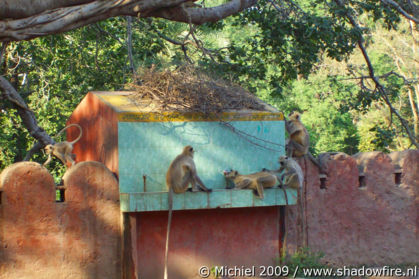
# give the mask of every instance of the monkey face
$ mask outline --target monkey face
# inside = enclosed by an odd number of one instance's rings
[[[193,147],[189,145],[187,146],[185,146],[183,150],[183,154],[193,157],[195,151]]]
[[[278,161],[280,165],[280,166],[279,170],[283,170],[286,166],[288,161],[288,157],[286,156],[280,156],[278,160]]]
[[[288,114],[289,121],[298,120],[299,122],[300,118],[300,114],[297,112],[294,111]]]
[[[279,163],[282,167],[288,159],[288,157],[286,156],[280,156],[278,160]]]
[[[235,170],[231,170],[231,169],[229,170],[224,170],[223,173],[225,177],[229,179],[233,179],[237,177],[238,173],[239,172]]]
[[[53,145],[49,144],[47,145],[46,145],[44,149],[47,154],[51,154],[54,149]]]

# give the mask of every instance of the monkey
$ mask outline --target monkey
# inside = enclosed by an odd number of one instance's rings
[[[311,161],[316,165],[321,173],[323,173],[323,170],[319,162],[313,156],[309,151],[309,135],[307,130],[301,121],[299,112],[291,112],[288,116],[289,119],[285,121],[286,132],[287,131],[289,135],[289,139],[287,139],[286,145],[287,153],[286,151],[288,157],[299,157],[308,156]]]
[[[193,147],[188,145],[184,147],[183,152],[174,159],[170,165],[168,170],[166,174],[166,183],[169,189],[173,189],[173,193],[181,193],[185,192],[191,183],[193,193],[202,189],[203,191],[210,192],[211,190],[207,188],[197,174],[195,164],[193,159],[194,151]]]
[[[284,171],[284,172],[280,177],[280,182],[281,186],[298,190],[301,190],[303,186],[303,179],[304,179],[302,170],[298,163],[292,158],[287,156],[283,156],[279,157],[278,161],[280,165],[278,172],[280,172]]]
[[[66,141],[60,142],[53,144],[49,144],[44,147],[45,151],[48,156],[47,160],[44,162],[43,166],[45,166],[49,164],[52,159],[52,155],[56,156],[65,166],[67,162],[70,162],[72,166],[76,163],[75,162],[72,157],[73,154],[71,153],[73,149],[73,145],[78,141],[79,141],[82,136],[82,129],[80,125],[76,124],[70,124],[62,129],[57,135],[57,136],[61,136],[62,132],[69,128],[74,126],[78,128],[80,132],[79,136],[74,140],[70,142]]]
[[[169,208],[168,216],[168,220],[166,241],[165,256],[164,279],[167,279],[168,275],[168,256],[169,240],[172,216],[173,206],[173,193],[183,193],[187,191],[190,184],[192,187],[192,192],[196,192],[202,190],[206,192],[210,192],[213,190],[207,188],[199,177],[197,173],[193,157],[195,151],[192,146],[188,145],[183,148],[183,152],[174,159],[171,163],[166,174],[166,182],[168,189],[168,210]]]
[[[277,172],[284,172],[280,177],[280,183],[283,190],[286,202],[286,205],[288,205],[288,196],[287,198],[286,188],[297,189],[297,206],[299,214],[298,214],[300,222],[296,222],[301,224],[300,231],[303,236],[303,241],[305,244],[305,236],[304,231],[306,218],[305,217],[303,198],[303,182],[304,176],[301,168],[297,162],[291,157],[285,156],[281,156],[278,160],[280,167]]]
[[[246,175],[242,175],[236,170],[224,170],[224,176],[228,179],[232,180],[235,184],[235,188],[241,189],[248,188],[255,190],[259,198],[264,199],[264,188],[271,188],[278,184],[277,176],[267,171],[263,171],[250,174]]]
[[[318,161],[322,169],[322,174],[329,175],[329,161],[334,160],[344,160],[350,156],[342,152],[326,152],[324,153],[320,153],[318,156]]]

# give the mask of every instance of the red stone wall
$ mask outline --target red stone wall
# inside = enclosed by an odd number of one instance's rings
[[[120,254],[121,246],[119,198],[118,184],[112,173],[101,164],[96,162],[85,162],[77,164],[68,170],[64,178],[65,194],[65,201],[61,203],[54,202],[56,198],[54,181],[46,169],[37,163],[30,162],[16,163],[2,171],[0,178],[1,201],[0,208],[0,279],[14,279],[35,278],[39,279],[62,278],[76,279],[91,278],[120,278],[121,271]]]
[[[170,279],[200,278],[198,271],[201,266],[214,267],[214,266],[245,267],[274,265],[279,262],[281,240],[280,233],[280,207],[269,207],[222,209],[173,211],[173,216],[170,237],[168,264],[168,271]],[[134,248],[137,254],[134,259],[138,278],[163,278],[165,243],[168,216],[167,212],[138,213],[132,215],[136,220],[135,243]]]
[[[80,140],[74,144],[74,148],[72,153],[76,154],[76,162],[91,161],[96,161],[101,162],[111,171],[118,175],[118,139],[117,135],[118,131],[118,122],[116,112],[109,106],[102,101],[90,91],[73,112],[66,125],[73,124],[79,124],[82,128],[83,134]],[[74,127],[66,130],[67,140],[70,141],[76,138],[79,134],[79,130]],[[117,94],[120,92],[109,92],[109,95]]]
[[[378,265],[410,263],[417,263],[419,259],[419,151],[415,150],[396,152],[389,155],[379,152],[361,153],[351,157],[340,153],[328,161],[328,175],[326,179],[326,188],[321,190],[318,169],[308,160],[300,159],[299,163],[306,172],[306,195],[305,199],[307,222],[305,230],[309,247],[315,251],[321,251],[325,253],[324,261],[338,265]],[[288,251],[293,251],[297,246],[295,218],[287,218]],[[395,178],[395,171],[401,167],[401,185],[396,185]],[[364,175],[365,187],[359,187],[359,175]],[[293,205],[288,212],[291,217],[297,213]]]
[[[95,162],[82,162],[69,169],[64,177],[65,203],[55,203],[55,187],[52,177],[44,167],[31,161],[12,165],[0,174],[0,279],[51,278],[122,278],[121,258],[131,259],[136,274],[143,276],[160,276],[163,270],[163,251],[167,212],[158,212],[151,214],[134,213],[128,215],[132,227],[127,231],[132,237],[126,239],[132,250],[125,250],[130,256],[122,251],[118,183],[113,174],[102,164]],[[409,150],[388,155],[378,152],[364,153],[353,156],[338,154],[324,160],[328,164],[325,188],[321,188],[320,178],[316,167],[308,160],[300,159],[299,162],[305,172],[306,195],[304,201],[306,210],[305,229],[307,244],[312,250],[325,252],[324,260],[335,265],[381,265],[415,263],[419,258],[419,151]],[[281,242],[278,208],[262,208],[258,209],[226,209],[212,210],[206,219],[201,218],[200,211],[174,212],[172,227],[169,269],[173,277],[194,276],[198,265],[246,265],[273,263]],[[289,253],[297,246],[296,206],[288,206],[286,223],[287,229],[286,243]],[[401,185],[396,185],[394,172],[401,168]],[[252,262],[242,262],[236,255],[249,254]],[[270,229],[256,220],[272,220]],[[359,174],[364,175],[365,187],[359,187]],[[247,220],[253,220],[254,224],[249,225]],[[150,234],[153,238],[143,238]],[[261,246],[271,248],[263,250]],[[124,269],[131,270],[129,265]]]

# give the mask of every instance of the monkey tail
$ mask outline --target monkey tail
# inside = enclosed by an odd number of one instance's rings
[[[82,136],[82,129],[80,125],[73,123],[74,124],[70,124],[65,127],[59,131],[59,133],[55,136],[57,137],[61,135],[64,131],[71,127],[76,127],[78,128],[80,132],[78,137],[74,140],[71,142],[68,143],[73,144],[77,142]]]
[[[301,198],[302,214],[303,223],[302,221],[303,242],[303,246],[308,247],[308,233],[307,214],[307,162],[305,157],[304,159],[304,165],[305,169],[304,176],[304,181]]]
[[[283,189],[285,199],[286,203],[286,206],[290,205],[289,204],[286,190],[283,186],[282,190]]]
[[[164,279],[167,279],[168,277],[168,257],[169,243],[169,239],[171,226],[173,206],[173,191],[172,187],[169,188],[168,197],[168,208],[169,206],[168,216],[167,233],[166,237],[165,254],[164,273]]]
[[[324,174],[325,173],[321,164],[318,158],[317,160],[309,151],[307,154],[310,160],[316,165],[318,169],[320,174]]]
[[[288,225],[290,217],[288,213],[288,207],[289,205],[287,193],[285,188],[283,185],[283,190],[286,203],[286,206],[283,206],[283,210],[281,211],[284,216],[284,230],[282,240],[282,247],[281,254],[282,258],[281,260],[285,261],[288,255],[287,252],[287,233]]]

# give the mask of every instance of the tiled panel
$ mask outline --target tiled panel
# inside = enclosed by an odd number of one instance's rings
[[[199,175],[208,188],[214,189],[214,193],[188,193],[174,195],[173,206],[174,210],[189,209],[267,206],[285,204],[282,191],[277,189],[266,189],[265,199],[261,200],[253,194],[252,190],[226,190],[226,181],[222,173],[224,169],[230,168],[235,169],[244,174],[259,171],[263,168],[273,169],[278,168],[277,161],[278,157],[284,153],[284,121],[237,121],[228,123],[224,122],[119,122],[118,127],[118,145],[120,190],[121,194],[130,194],[128,197],[121,195],[122,211],[143,211],[168,210],[167,191],[165,179],[166,172],[171,162],[182,150],[185,145],[192,145],[196,151],[194,158]]]
[[[198,173],[208,188],[223,189],[226,183],[221,171],[227,168],[237,169],[242,173],[249,173],[258,171],[265,167],[270,169],[277,168],[277,159],[284,151],[284,121],[238,121],[227,124],[220,122],[120,122],[118,126],[118,142],[120,190],[122,193],[143,192],[145,187],[147,192],[153,192],[166,191],[165,175],[171,161],[180,153],[185,145],[191,145],[196,149],[195,160]],[[146,176],[146,184],[144,188],[143,174]]]
[[[280,205],[286,205],[283,189],[275,188],[265,190],[265,198],[262,200],[253,194],[252,190],[247,189],[241,190],[237,190],[219,189],[215,190],[211,193],[199,192],[196,193],[188,192],[181,194],[174,194],[173,199],[173,210],[207,209],[210,208],[228,208],[269,206]],[[139,193],[128,193],[130,194],[121,193],[121,210],[124,212],[136,212],[155,211],[168,210],[168,192],[156,192],[152,193],[148,192],[145,193],[141,192]],[[297,190],[287,189],[288,201],[288,205],[296,204]]]

